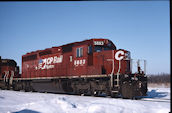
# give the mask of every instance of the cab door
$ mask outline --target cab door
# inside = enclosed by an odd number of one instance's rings
[[[89,45],[88,48],[88,57],[87,62],[88,60],[88,66],[92,66],[93,64],[93,50],[92,45]]]

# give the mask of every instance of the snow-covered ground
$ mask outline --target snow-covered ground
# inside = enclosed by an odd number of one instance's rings
[[[169,113],[170,111],[170,88],[149,88],[148,94],[149,95],[144,98],[140,100],[135,100],[116,98],[118,99],[107,97],[100,97],[82,96],[70,95],[54,94],[50,94],[31,92],[21,92],[5,90],[0,90],[0,113]]]

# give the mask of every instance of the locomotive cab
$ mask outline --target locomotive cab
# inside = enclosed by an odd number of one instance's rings
[[[100,71],[96,73],[98,73],[101,75],[105,74],[110,76],[110,80],[111,96],[117,96],[121,95],[124,98],[131,98],[139,96],[146,96],[147,88],[147,77],[145,76],[145,68],[142,72],[140,64],[139,63],[140,60],[138,60],[137,67],[138,72],[132,73],[133,62],[132,61],[130,51],[129,51],[122,49],[116,49],[115,45],[110,41],[109,40],[97,39],[93,39],[93,43],[92,45],[88,45],[88,64],[92,64],[89,62],[91,61],[93,62],[92,65],[96,68],[96,72],[98,70]],[[145,66],[143,67],[146,68]]]
[[[116,50],[116,46],[109,40],[101,39],[94,39],[93,42],[93,48],[94,52],[98,52],[110,50]]]

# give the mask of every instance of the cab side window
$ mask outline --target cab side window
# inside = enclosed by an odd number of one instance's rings
[[[81,48],[77,48],[76,51],[76,57],[83,57],[83,47],[79,47]]]
[[[94,49],[95,52],[101,52],[102,51],[102,47],[100,46],[95,46]]]

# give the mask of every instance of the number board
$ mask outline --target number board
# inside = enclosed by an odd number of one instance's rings
[[[104,42],[102,41],[94,41],[94,45],[104,45]]]

